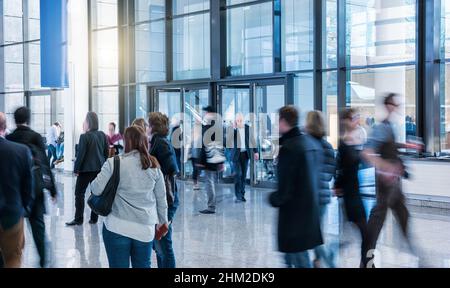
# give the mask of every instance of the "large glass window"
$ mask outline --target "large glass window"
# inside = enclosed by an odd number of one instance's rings
[[[119,0],[95,0],[91,2],[91,9],[95,11],[92,15],[92,49],[92,83],[93,85],[91,102],[93,111],[97,112],[99,119],[99,129],[107,132],[108,123],[113,122],[118,123],[119,117],[119,49],[118,8]]]
[[[162,81],[166,79],[165,42],[165,20],[141,24],[135,26],[136,50],[135,58],[136,60],[136,82],[141,83],[155,81]]]
[[[165,18],[165,0],[135,0],[135,22],[138,23],[140,22]]]
[[[273,72],[273,40],[272,1],[248,6],[241,6],[227,9],[227,75],[232,76],[269,73]]]
[[[300,125],[304,127],[307,114],[314,109],[314,82],[313,73],[302,73],[296,75],[294,83],[294,104],[299,108],[300,112]]]
[[[384,106],[382,105],[384,97],[387,92],[393,92],[399,94],[401,98],[401,105],[399,108],[399,112],[395,115],[394,128],[396,132],[397,141],[404,143],[408,136],[416,136],[416,77],[415,66],[400,66],[396,67],[355,70],[351,72],[350,79],[347,84],[347,106],[357,108],[361,114],[361,124],[369,134],[373,126],[377,121],[384,120],[386,113]]]
[[[326,14],[325,19],[324,34],[323,41],[323,51],[322,51],[324,59],[323,58],[324,67],[329,68],[337,68],[337,22],[338,18],[337,11],[337,0],[324,0],[325,9],[324,10]]]
[[[174,53],[173,58],[174,64],[174,80],[205,78],[210,78],[210,13],[201,13],[173,19],[173,45]]]
[[[314,37],[313,6],[313,0],[287,0],[281,2],[282,8],[282,40],[283,70],[288,71],[313,69],[314,61]],[[266,17],[263,13],[262,17]]]
[[[350,60],[352,66],[361,66],[384,63],[395,63],[415,60],[416,50],[416,0],[374,0],[370,1],[352,0],[347,0],[347,41],[348,45],[347,49]]]
[[[326,122],[327,134],[328,141],[337,149],[338,145],[339,133],[339,129],[338,100],[337,93],[338,95],[337,78],[337,71],[332,71],[330,72],[323,72],[323,111]]]
[[[441,128],[440,126],[441,134],[441,151],[446,153],[450,153],[450,0],[442,0],[442,22],[441,29],[443,44],[442,58],[445,58],[445,64],[442,65],[441,86],[443,90],[441,93],[441,101],[440,99],[441,107]]]
[[[173,3],[173,14],[176,15],[193,13],[195,12],[209,10],[210,6],[209,5],[209,0],[174,0]]]

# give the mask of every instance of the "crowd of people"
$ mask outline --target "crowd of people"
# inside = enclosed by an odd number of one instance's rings
[[[360,267],[374,267],[374,251],[389,207],[393,210],[407,239],[409,215],[399,181],[408,174],[399,154],[399,148],[421,149],[416,145],[397,143],[391,119],[399,105],[396,94],[388,94],[383,102],[388,116],[373,128],[367,144],[359,131],[360,116],[357,110],[347,109],[341,112],[342,133],[337,153],[326,139],[326,128],[321,112],[313,111],[308,114],[305,129],[299,127],[299,111],[293,106],[282,107],[279,111],[280,150],[277,159],[278,189],[270,195],[268,202],[279,210],[278,229],[279,251],[285,254],[286,266],[294,268],[325,267],[336,268],[334,251],[324,242],[325,218],[327,208],[333,196],[342,197],[348,220],[357,226],[361,235],[361,256]],[[171,228],[180,202],[176,178],[180,170],[179,147],[173,145],[173,138],[182,134],[170,129],[170,118],[159,112],[151,112],[147,119],[137,119],[121,134],[117,132],[116,123],[110,123],[106,133],[99,130],[99,121],[96,112],[89,112],[86,116],[76,150],[74,172],[77,177],[75,191],[75,216],[66,226],[84,225],[85,194],[100,196],[106,191],[115,175],[119,176],[111,211],[103,221],[103,240],[110,268],[151,268],[151,252],[155,250],[158,268],[176,268],[176,261]],[[24,219],[28,219],[40,258],[40,267],[46,267],[48,257],[45,245],[44,190],[48,190],[55,202],[58,195],[52,170],[58,158],[58,139],[61,134],[61,125],[57,122],[48,130],[46,146],[41,136],[29,127],[31,115],[29,108],[21,107],[14,114],[17,129],[7,136],[6,115],[0,112],[0,175],[9,181],[0,182],[0,253],[3,267],[20,267],[24,238]],[[194,170],[194,189],[200,189],[199,176],[201,170],[205,176],[203,187],[207,197],[206,207],[199,213],[211,215],[217,211],[216,188],[219,173],[224,170],[225,150],[231,155],[234,169],[235,199],[237,203],[246,202],[246,177],[250,160],[259,160],[259,152],[249,125],[245,124],[243,115],[237,114],[234,126],[224,133],[213,107],[204,107],[204,118],[196,124],[190,155]],[[376,168],[376,204],[367,218],[359,188],[358,171],[363,162]],[[89,224],[97,224],[99,216],[91,210]],[[311,261],[309,251],[314,251],[315,260]]]

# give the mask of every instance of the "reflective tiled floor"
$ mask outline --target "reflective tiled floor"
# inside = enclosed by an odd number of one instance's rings
[[[214,215],[202,215],[197,212],[205,207],[206,197],[203,191],[194,192],[191,183],[179,182],[181,204],[174,222],[174,247],[177,259],[177,266],[185,268],[220,268],[237,267],[262,268],[283,267],[283,256],[276,251],[276,222],[277,210],[270,207],[267,202],[269,190],[248,188],[247,204],[234,204],[232,185],[218,185],[218,213]],[[450,211],[410,207],[411,217],[411,233],[415,249],[414,254],[409,250],[392,215],[389,215],[379,241],[379,250],[376,265],[382,267],[450,267]],[[87,268],[108,267],[107,260],[101,234],[102,224],[92,225],[86,223],[82,226],[71,228],[65,227],[64,223],[72,219],[74,212],[73,188],[76,180],[73,176],[59,173],[57,177],[61,192],[61,196],[57,205],[48,204],[48,213],[46,221],[51,259],[51,267],[83,267]],[[335,252],[338,267],[357,267],[359,263],[360,236],[353,226],[345,221],[339,202],[335,199],[329,207],[327,218],[326,235],[327,242]],[[28,225],[26,231],[26,246],[24,254],[24,267],[38,267],[38,260]],[[368,210],[374,201],[366,200]],[[153,255],[152,267],[157,261]]]

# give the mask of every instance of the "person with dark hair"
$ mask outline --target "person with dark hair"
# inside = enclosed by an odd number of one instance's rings
[[[80,136],[78,147],[78,151],[74,167],[74,172],[77,177],[75,192],[75,206],[76,210],[74,220],[65,224],[68,226],[82,225],[84,220],[85,192],[87,187],[97,176],[108,157],[109,153],[109,146],[107,138],[105,134],[98,130],[98,115],[94,112],[88,112],[83,125],[84,134]],[[98,220],[98,215],[91,211],[89,224],[96,224]]]
[[[1,177],[0,186],[0,268],[21,268],[22,254],[24,246],[24,216],[29,215],[33,208],[33,204],[35,196],[33,187],[32,164],[32,156],[27,146],[9,141],[4,138],[6,131],[6,117],[4,113],[0,112],[0,173]]]
[[[208,199],[208,208],[200,211],[201,214],[216,214],[216,192],[215,187],[219,172],[223,170],[225,159],[224,152],[223,125],[217,118],[214,107],[208,106],[203,109],[206,113],[203,120],[202,133],[202,145],[200,160],[198,165],[204,170],[206,180],[205,183],[205,188]]]
[[[166,186],[166,190],[168,198],[168,213],[169,229],[167,234],[161,239],[154,242],[154,247],[157,256],[158,268],[176,268],[176,261],[172,241],[172,225],[175,214],[179,205],[178,190],[176,183],[175,176],[179,171],[176,160],[176,156],[173,146],[167,138],[169,134],[169,118],[165,115],[159,112],[152,112],[149,116],[147,133],[149,133],[150,141],[150,154],[156,158],[160,164]]]
[[[135,126],[131,126],[125,130],[124,136],[125,144],[125,154],[119,157],[120,165],[120,180],[111,212],[105,219],[103,227],[103,238],[110,268],[129,268],[131,263],[132,268],[151,268],[151,253],[153,240],[157,241],[168,232],[168,224],[167,201],[163,174],[160,169],[157,159],[149,154],[147,137],[141,129]],[[95,195],[101,195],[114,171],[114,159],[110,158],[104,164],[101,171],[87,189]]]
[[[47,157],[45,145],[42,136],[38,133],[29,128],[31,112],[27,107],[20,107],[14,114],[17,129],[6,137],[10,141],[26,145],[31,151],[33,157],[34,191],[36,197],[29,219],[34,241],[40,258],[40,267],[45,267],[48,262],[48,257],[46,249],[46,240],[44,216],[45,212],[45,198],[44,189],[48,189],[54,202],[56,201],[57,191],[54,176],[51,170],[50,164]]]
[[[385,96],[383,103],[388,116],[380,123],[373,128],[371,136],[362,154],[365,160],[371,164],[376,170],[376,187],[377,201],[375,206],[371,212],[368,223],[368,249],[367,256],[368,258],[366,267],[370,268],[374,267],[374,252],[379,235],[384,224],[388,209],[391,208],[400,225],[404,237],[409,241],[408,232],[408,227],[409,213],[405,203],[405,197],[401,188],[401,180],[406,174],[404,163],[400,157],[398,149],[403,148],[420,150],[422,147],[418,145],[397,143],[395,132],[393,126],[393,119],[400,105],[398,98],[399,95],[395,93],[390,93]]]
[[[278,241],[279,251],[285,254],[287,268],[308,268],[312,267],[307,251],[323,244],[320,222],[319,200],[318,199],[323,159],[323,151],[319,143],[310,136],[302,133],[299,128],[299,113],[294,106],[287,106],[279,109],[279,130],[282,136],[280,140],[281,149],[279,153],[278,168],[278,190],[270,195],[269,201],[273,207],[279,208],[278,231]]]
[[[348,220],[357,226],[361,235],[361,253],[360,268],[366,267],[367,261],[366,257],[367,251],[367,217],[360,191],[360,182],[358,176],[359,169],[362,164],[361,153],[365,144],[359,136],[359,128],[360,116],[357,110],[350,108],[341,112],[341,121],[343,128],[343,132],[339,143],[338,152],[337,171],[335,185],[334,189],[337,196],[343,198],[346,215]]]
[[[55,166],[54,162],[55,163],[58,159],[57,155],[57,151],[58,139],[61,132],[61,126],[59,122],[55,122],[48,130],[46,135],[48,152],[48,158],[50,165],[50,167],[53,169]]]
[[[121,134],[117,132],[116,131],[117,128],[115,123],[114,122],[110,122],[108,126],[108,130],[107,137],[110,151],[109,156],[111,157],[115,155],[119,155],[120,152],[123,148],[123,138]]]
[[[321,223],[322,230],[324,228],[325,222],[325,218],[327,211],[327,207],[331,202],[331,194],[330,183],[335,175],[336,173],[336,163],[335,152],[331,144],[325,139],[326,133],[325,122],[321,112],[317,111],[312,111],[308,113],[306,123],[306,132],[314,138],[323,148],[323,162],[321,174],[321,184],[319,192],[319,204]],[[316,259],[314,261],[314,267],[318,268],[321,267],[321,261],[324,261],[329,268],[335,268],[334,253],[324,245],[316,247],[315,252]]]

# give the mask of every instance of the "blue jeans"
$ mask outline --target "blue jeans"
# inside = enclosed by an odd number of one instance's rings
[[[153,247],[155,251],[157,256],[157,260],[158,268],[176,268],[176,261],[173,248],[172,235],[172,222],[169,226],[168,234],[160,240],[154,240]],[[177,210],[177,206],[169,206],[168,211],[168,219],[170,223],[173,219]],[[175,204],[179,201],[175,200]],[[177,198],[177,194],[176,196],[175,198]]]
[[[54,168],[54,163],[57,159],[57,151],[55,146],[51,144],[49,145],[48,146],[48,158],[51,168]]]
[[[303,251],[305,252],[291,253],[286,253],[285,255],[285,259],[287,267],[288,268],[312,268],[312,265],[310,260],[308,251]]]
[[[336,268],[336,266],[334,262],[334,254],[332,250],[325,244],[324,244],[320,246],[319,246],[314,249],[316,260],[320,260],[324,261],[329,268]],[[327,205],[321,205],[319,206],[320,212],[321,228],[323,234],[324,230],[325,218],[327,210]]]
[[[130,258],[131,260],[131,264],[133,268],[151,268],[151,258],[152,242],[145,243],[111,232],[103,224],[103,239],[107,255],[110,268],[130,268]]]

